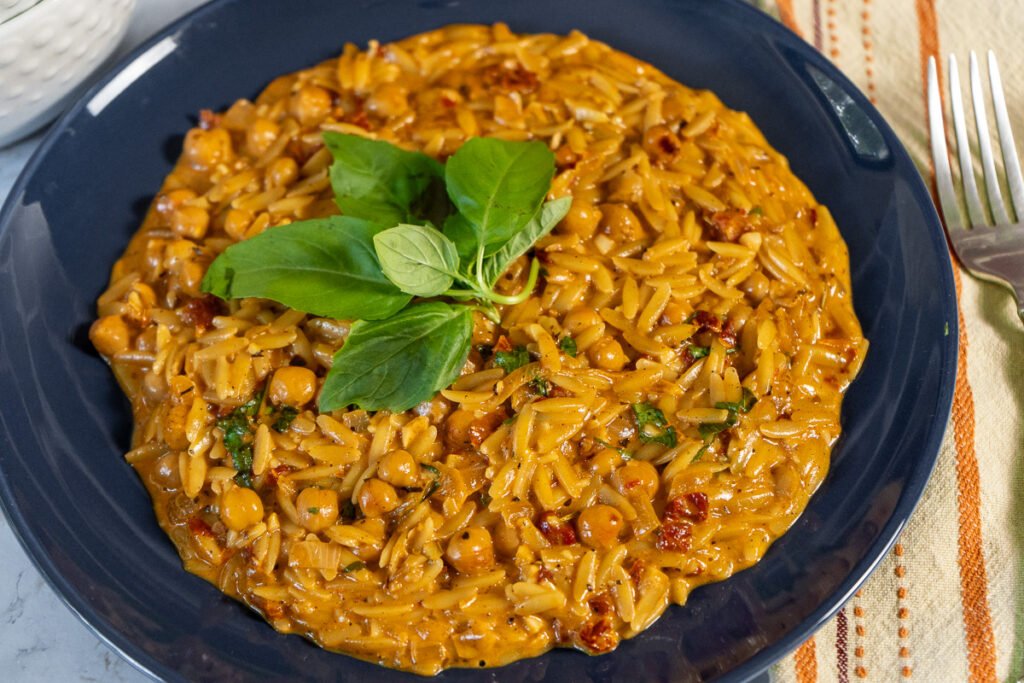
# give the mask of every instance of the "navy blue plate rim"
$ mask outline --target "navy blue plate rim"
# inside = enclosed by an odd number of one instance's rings
[[[942,294],[948,325],[942,364],[936,371],[940,379],[940,394],[935,404],[941,408],[935,414],[927,439],[920,447],[918,461],[887,521],[861,561],[852,568],[847,579],[810,614],[775,643],[768,646],[725,674],[722,678],[737,681],[750,681],[803,643],[837,613],[878,566],[895,543],[920,499],[937,462],[939,451],[952,406],[959,349],[958,333],[959,316],[951,261],[947,258],[940,266],[941,282],[935,283]],[[178,672],[142,649],[133,639],[96,613],[68,582],[25,520],[25,512],[16,505],[6,473],[0,469],[0,505],[17,539],[45,580],[71,612],[97,637],[140,672],[158,680],[182,680]],[[125,55],[66,112],[52,125],[16,180],[0,212],[0,239],[11,227],[10,218],[34,173],[67,128],[95,96],[154,46],[233,0],[212,0],[177,19]],[[791,42],[795,39],[808,62],[816,66],[856,98],[856,105],[870,113],[874,124],[894,142],[893,155],[912,164],[910,157],[885,119],[852,82],[799,36],[742,0],[717,0],[730,11],[745,12],[764,31],[787,34]],[[922,208],[932,244],[941,252],[948,253],[945,236],[932,199],[923,181],[918,177],[910,189],[913,199]]]

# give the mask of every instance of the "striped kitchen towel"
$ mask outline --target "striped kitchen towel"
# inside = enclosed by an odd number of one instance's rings
[[[961,348],[952,415],[934,474],[917,509],[896,546],[852,600],[827,625],[774,668],[775,680],[804,683],[837,681],[1018,682],[1024,675],[1024,332],[1010,294],[995,285],[979,282],[958,267],[956,273]],[[758,3],[836,63],[865,93],[889,121],[930,183],[933,175],[927,130],[926,75],[928,57],[955,53],[964,65],[969,51],[995,50],[999,58],[1009,108],[1020,139],[1024,139],[1024,3],[1019,0],[762,0]]]

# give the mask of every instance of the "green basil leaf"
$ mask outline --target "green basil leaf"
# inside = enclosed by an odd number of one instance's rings
[[[566,354],[572,357],[576,357],[578,351],[577,344],[573,338],[567,336],[560,340],[558,344],[559,348]]]
[[[499,351],[494,354],[494,364],[504,370],[508,374],[530,362],[530,358],[529,353],[525,346],[517,346],[508,351]]]
[[[469,307],[436,302],[415,305],[385,320],[355,322],[343,347],[337,352],[320,394],[319,405],[322,412],[337,410],[353,404],[367,410],[387,409],[396,412],[403,411],[432,398],[438,390],[447,386],[457,377],[468,355],[472,330],[472,311]]]
[[[455,244],[462,266],[462,272],[471,273],[475,262],[478,240],[477,233],[465,217],[458,213],[452,213],[446,220],[443,226],[443,233]]]
[[[377,233],[373,239],[377,255],[384,273],[393,283],[406,293],[422,297],[430,297],[440,295],[451,287],[459,264],[459,258],[455,244],[436,229],[417,225],[402,224],[396,227]]]
[[[495,252],[534,216],[549,189],[555,170],[554,155],[543,142],[513,142],[490,138],[472,138],[461,146],[447,162],[445,173],[448,194],[456,208],[474,229],[478,243],[485,246],[487,254]]]
[[[373,238],[382,228],[366,221],[346,216],[334,216],[271,228],[257,236],[229,247],[211,264],[202,283],[202,290],[225,299],[251,297],[271,299],[292,308],[316,315],[344,319],[380,319],[394,314],[406,306],[412,297],[400,291],[382,272],[374,250]]]
[[[757,402],[757,398],[750,389],[743,387],[741,400],[737,402],[718,402],[713,406],[717,409],[725,409],[731,412],[747,413]]]
[[[572,203],[572,197],[564,197],[544,203],[539,211],[523,228],[504,243],[496,253],[485,259],[483,266],[484,281],[491,287],[509,266],[514,261],[529,250],[540,238],[548,234],[567,213]]]
[[[451,209],[443,185],[444,169],[440,163],[425,154],[404,150],[387,142],[367,139],[359,136],[327,131],[323,133],[323,140],[335,159],[329,171],[336,201],[344,214],[389,225],[426,219],[440,226]]]
[[[638,427],[638,434],[643,443],[660,443],[671,448],[677,446],[677,436],[674,428],[669,425],[662,411],[648,403],[634,403],[632,408]]]
[[[687,348],[692,359],[695,360],[705,357],[710,353],[710,347],[704,346],[689,345]]]

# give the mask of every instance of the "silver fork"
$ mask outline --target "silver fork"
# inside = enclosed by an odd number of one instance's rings
[[[997,63],[993,51],[988,52],[988,70],[997,130],[1012,206],[1008,209],[1004,201],[991,147],[984,94],[976,56],[972,50],[969,59],[970,82],[987,202],[992,218],[991,222],[979,196],[968,138],[956,59],[950,54],[948,75],[952,116],[969,227],[964,223],[949,163],[935,58],[928,59],[928,102],[932,155],[934,160],[937,188],[948,237],[959,260],[976,277],[1002,284],[1014,292],[1020,317],[1024,321],[1024,188],[1020,165],[1014,142]]]

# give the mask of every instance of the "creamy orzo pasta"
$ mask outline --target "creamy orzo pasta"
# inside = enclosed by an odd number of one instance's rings
[[[847,250],[833,221],[745,114],[726,109],[713,94],[684,87],[643,62],[580,35],[518,35],[501,25],[448,27],[386,45],[346,46],[340,57],[273,81],[254,101],[240,100],[223,113],[203,112],[135,238],[115,265],[90,335],[132,400],[137,429],[128,457],[153,497],[156,513],[188,569],[254,608],[280,631],[301,633],[325,647],[394,667],[430,674],[452,666],[495,666],[565,645],[600,654],[646,629],[671,603],[684,604],[691,590],[753,565],[794,522],[828,471],[831,447],[840,434],[840,403],[868,348],[852,308]],[[532,250],[543,266],[538,286],[522,304],[499,307],[500,325],[477,315],[469,359],[454,384],[408,412],[317,411],[316,395],[351,322],[312,316],[262,299],[223,301],[200,291],[210,261],[230,245],[294,221],[335,214],[323,130],[373,137],[444,160],[472,136],[544,141],[554,153],[558,168],[548,197],[572,197],[570,213]],[[525,283],[528,259],[519,258],[497,284],[500,291],[517,292]]]

